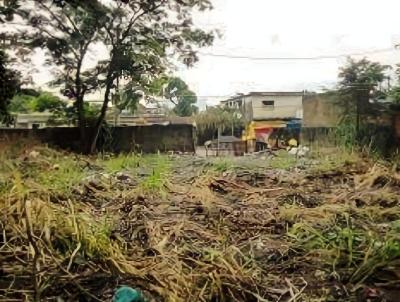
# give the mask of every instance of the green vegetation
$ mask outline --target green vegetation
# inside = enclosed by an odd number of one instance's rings
[[[305,158],[300,157],[298,158],[284,150],[276,151],[275,156],[267,155],[269,154],[263,155],[243,157],[232,157],[209,159],[209,165],[205,167],[217,172],[235,171],[248,169],[252,171],[259,170],[292,170],[296,168],[306,169],[314,173],[321,172],[321,173],[333,170],[356,163],[359,159],[359,155],[357,153],[345,148],[323,148],[314,150]]]
[[[24,183],[24,186],[59,194],[68,194],[73,186],[81,182],[84,176],[83,168],[73,155],[60,154],[49,149],[45,148],[36,148],[33,152],[22,154],[19,152],[14,153],[18,147],[12,147],[4,149],[1,157],[0,172],[1,176],[6,176],[2,184],[9,184],[12,182],[9,178],[18,175]],[[14,154],[11,159],[10,156],[11,154]],[[46,160],[41,159],[45,156]],[[20,156],[15,156],[16,153]]]
[[[67,102],[62,100],[58,97],[49,92],[39,92],[32,94],[25,94],[22,92],[14,96],[10,103],[8,107],[9,112],[14,114],[23,113],[48,112],[52,114],[52,116],[49,121],[49,124],[67,123],[72,121],[72,114],[71,109],[67,107]]]
[[[19,299],[22,291],[29,299],[38,301],[60,297],[78,301],[80,297],[109,300],[115,276],[123,281],[135,279],[148,297],[167,301],[172,297],[178,302],[187,301],[187,297],[200,297],[205,301],[236,299],[240,301],[289,299],[293,296],[306,301],[356,301],[362,287],[380,284],[389,287],[398,268],[400,256],[400,211],[398,205],[398,177],[386,163],[372,164],[345,150],[319,150],[307,158],[297,158],[281,151],[276,158],[264,155],[239,158],[196,158],[181,156],[120,154],[89,157],[61,152],[27,141],[0,147],[0,203],[2,234],[1,256],[4,282],[9,289],[3,297]],[[337,285],[344,289],[342,293],[335,292]]]
[[[313,172],[326,172],[334,170],[339,169],[344,166],[350,166],[356,163],[360,160],[359,154],[355,151],[350,149],[337,147],[338,148],[323,148],[312,151],[310,157],[312,159],[316,162],[308,168]]]
[[[39,186],[58,193],[62,192],[66,192],[81,182],[84,177],[84,172],[82,167],[80,163],[76,161],[76,158],[64,156],[62,157],[55,157],[52,161],[48,163],[47,169],[44,171],[40,171],[36,172],[36,175],[31,175],[31,177],[37,182]]]
[[[398,227],[399,221],[395,221],[390,223],[387,229],[382,236],[382,230],[369,228],[365,228],[366,225],[371,225],[371,222],[363,220],[360,216],[350,215],[349,211],[342,209],[331,223],[326,223],[319,221],[313,224],[301,222],[295,223],[290,229],[288,234],[294,241],[294,248],[298,249],[313,255],[315,261],[321,261],[332,266],[333,271],[340,280],[346,280],[353,283],[363,282],[376,272],[383,268],[387,268],[396,263],[400,256],[400,238],[398,234]],[[400,219],[400,211],[397,211],[396,216]],[[347,271],[346,268],[353,268]]]
[[[165,196],[165,187],[168,182],[168,176],[170,172],[170,160],[164,155],[147,155],[123,154],[121,155],[115,156],[104,160],[98,159],[98,164],[105,168],[108,173],[115,173],[119,172],[126,173],[138,181],[138,186],[137,190],[142,194],[153,194]]]
[[[149,166],[151,173],[140,183],[139,188],[143,193],[158,194],[165,197],[165,190],[168,183],[168,178],[170,170],[170,161],[164,156],[159,155],[155,156],[146,157],[145,161]]]
[[[169,75],[172,68],[170,57],[171,50],[184,65],[191,66],[197,61],[197,49],[213,44],[214,34],[196,27],[192,21],[193,11],[204,11],[212,9],[211,1],[205,0],[179,1],[181,2],[159,0],[153,1],[137,1],[117,0],[109,2],[95,0],[89,1],[25,1],[23,6],[19,0],[5,3],[5,9],[0,10],[0,19],[3,24],[12,23],[15,14],[27,29],[19,40],[25,42],[11,46],[32,53],[38,48],[47,49],[47,60],[49,65],[58,67],[59,73],[53,84],[58,87],[65,96],[74,101],[74,112],[80,128],[82,152],[95,152],[96,145],[110,102],[134,109],[140,95],[150,99],[154,87],[153,83]],[[86,131],[86,122],[84,118],[84,100],[87,94],[102,90],[102,106],[96,117],[93,134],[88,139]],[[177,105],[177,113],[187,115],[194,109],[193,104],[197,98],[186,88],[184,93],[191,94],[182,98]],[[102,43],[107,59],[100,59],[90,68],[84,68],[84,62],[97,46]]]
[[[396,70],[396,80],[395,84],[391,89],[389,93],[389,95],[392,99],[394,104],[399,105],[400,103],[400,64],[398,64]]]
[[[173,112],[178,116],[186,117],[187,116],[191,116],[198,112],[198,108],[195,106],[197,102],[197,97],[195,93],[189,89],[188,85],[180,78],[173,77],[173,78],[168,79],[167,83],[166,92],[165,96],[175,105]]]
[[[197,131],[199,143],[202,144],[207,140],[217,137],[218,129],[220,130],[222,135],[232,135],[232,130],[233,132],[244,129],[244,117],[234,109],[219,107],[210,107],[206,110],[201,112],[195,115],[195,120],[197,127]]]
[[[212,169],[217,172],[224,172],[231,169],[231,170],[236,168],[234,167],[238,167],[235,164],[234,159],[224,158],[219,158],[212,162]]]
[[[384,108],[388,111],[383,105],[379,104],[379,100],[384,99],[395,92],[395,88],[392,92],[384,88],[384,82],[390,79],[386,74],[390,66],[385,65],[375,62],[371,62],[364,58],[358,61],[349,59],[346,65],[341,68],[339,75],[339,83],[337,91],[332,93],[337,95],[337,103],[341,108],[343,116],[336,132],[337,145],[352,149],[355,148],[363,149],[367,148],[369,152],[375,152],[385,156],[389,151],[392,138],[390,136],[390,127],[383,127],[377,122],[373,122],[374,118],[382,114],[381,112]]]
[[[11,123],[10,116],[8,111],[8,107],[11,100],[16,93],[19,88],[20,84],[19,79],[18,80],[19,74],[15,70],[11,69],[10,70],[8,58],[4,50],[0,48],[0,124],[4,123],[7,124]]]
[[[107,172],[112,173],[114,173],[124,171],[130,171],[138,167],[139,167],[141,159],[140,156],[137,156],[133,154],[120,154],[122,155],[113,156],[105,160],[101,161],[103,166]]]
[[[14,96],[14,97],[11,101],[8,107],[9,111],[13,113],[30,113],[35,111],[35,107],[36,105],[35,100],[35,96],[23,94],[18,94]]]

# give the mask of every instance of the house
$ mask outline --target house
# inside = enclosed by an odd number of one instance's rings
[[[53,113],[49,112],[32,112],[34,113],[16,114],[14,116],[14,127],[16,128],[35,129],[44,128],[52,124],[52,125],[57,124],[67,126],[63,120],[55,118]]]
[[[283,120],[302,119],[303,115],[303,107],[302,107],[304,92],[252,92],[248,94],[238,95],[227,100],[221,102],[221,105],[240,110],[247,122],[255,121],[276,120]]]
[[[222,102],[221,105],[230,108],[236,109],[241,112],[244,118],[246,126],[242,139],[248,142],[248,151],[255,151],[268,145],[271,147],[279,147],[281,141],[286,141],[292,138],[298,139],[300,133],[301,123],[303,116],[303,102],[304,92],[252,92],[247,94],[238,95]]]
[[[121,112],[113,112],[113,110],[109,110],[106,119],[109,124],[119,126],[131,126],[147,124],[160,124],[164,123],[167,119],[167,115],[164,109],[157,105],[148,104],[144,105],[139,103],[135,112],[134,113],[124,110]]]

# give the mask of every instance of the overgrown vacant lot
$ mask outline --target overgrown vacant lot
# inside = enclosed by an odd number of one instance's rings
[[[109,301],[118,285],[127,285],[142,290],[148,301],[397,301],[400,293],[400,176],[391,165],[369,161],[337,150],[297,160],[282,153],[276,158],[207,159],[188,156],[132,155],[85,157],[53,150],[43,146],[22,143],[1,148],[0,156],[0,301]]]

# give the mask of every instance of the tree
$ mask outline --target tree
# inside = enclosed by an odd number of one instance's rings
[[[130,94],[135,94],[139,91],[145,92],[152,87],[151,83],[164,75],[171,66],[169,58],[176,58],[191,67],[198,59],[196,53],[197,48],[212,44],[214,34],[205,32],[193,26],[192,13],[194,9],[202,10],[211,9],[210,0],[192,0],[188,1],[176,0],[123,0],[105,1],[95,0],[85,1],[39,0],[30,2],[38,8],[33,10],[26,5],[21,6],[15,10],[28,21],[30,27],[37,29],[35,33],[39,38],[31,41],[32,46],[47,46],[52,56],[52,61],[62,67],[62,74],[57,84],[65,83],[64,93],[76,100],[79,121],[83,119],[83,100],[85,94],[96,89],[103,89],[103,103],[90,142],[90,151],[93,152],[111,100],[116,95],[120,95],[120,85],[131,90]],[[83,64],[90,45],[96,41],[101,42],[106,48],[107,59],[99,60],[93,68],[84,70]],[[82,129],[83,122],[79,122]],[[29,37],[30,31],[25,34]]]
[[[66,105],[67,104],[58,97],[50,93],[45,93],[40,94],[36,99],[35,102],[34,110],[39,112],[43,112],[47,111],[49,112],[61,114],[65,111]]]
[[[78,118],[78,125],[80,129],[82,152],[86,149],[87,144],[84,99],[85,95],[98,88],[97,77],[95,73],[85,71],[84,66],[91,46],[100,39],[99,23],[104,15],[101,4],[94,0],[84,1],[42,0],[34,1],[16,1],[4,11],[8,14],[6,23],[12,20],[11,15],[18,15],[20,24],[25,26],[25,31],[18,36],[18,47],[33,51],[38,47],[47,49],[49,55],[47,64],[59,66],[57,77],[52,85],[61,86],[62,94],[75,101],[75,113]]]
[[[392,99],[394,104],[399,105],[400,105],[400,64],[398,64],[396,70],[396,83],[391,89],[390,88],[389,95]]]
[[[214,107],[210,107],[203,111],[195,115],[195,121],[197,126],[197,130],[198,136],[200,143],[213,138],[219,130],[224,134],[225,133],[230,135],[233,134],[234,130],[243,130],[245,125],[243,116],[236,110],[231,108],[225,107],[216,106]]]
[[[356,131],[358,133],[360,128],[361,116],[371,112],[370,100],[382,97],[382,92],[380,89],[380,84],[386,79],[385,72],[389,67],[376,62],[372,62],[364,58],[364,59],[357,61],[349,58],[347,64],[341,68],[339,75],[339,89],[338,89],[343,107],[345,116],[348,119],[355,119]]]
[[[197,97],[195,93],[189,89],[188,85],[180,78],[174,77],[169,80],[166,89],[166,97],[171,100],[171,102],[176,106],[173,110],[176,115],[181,116],[191,116],[198,112],[198,108],[194,105],[197,103]]]
[[[107,5],[106,20],[102,27],[105,34],[105,43],[107,47],[109,56],[108,60],[100,62],[96,67],[103,79],[104,94],[103,103],[91,142],[91,152],[95,149],[98,136],[108,108],[112,93],[118,93],[117,81],[121,78],[130,85],[133,92],[148,90],[154,80],[164,75],[170,65],[168,58],[174,56],[190,67],[198,59],[194,48],[209,45],[213,42],[213,35],[193,27],[192,16],[193,9],[205,10],[211,8],[210,0],[193,0],[189,1],[173,0],[155,0],[150,2],[146,0],[115,0]]]
[[[18,73],[8,67],[8,60],[6,55],[4,51],[0,49],[0,123],[4,123],[9,124],[11,120],[8,110],[8,107],[11,100],[16,93],[19,86]]]
[[[34,111],[36,97],[31,95],[17,93],[10,102],[8,106],[8,111],[11,113],[29,113]]]
[[[8,108],[10,112],[17,113],[47,112],[51,112],[60,115],[64,115],[67,105],[67,103],[58,97],[53,94],[49,92],[42,92],[37,95],[32,95],[21,93],[16,94],[9,104]]]

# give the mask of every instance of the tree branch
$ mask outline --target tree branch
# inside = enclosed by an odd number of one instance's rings
[[[65,15],[66,17],[69,21],[73,27],[75,31],[79,33],[82,37],[83,35],[75,23],[67,13]]]
[[[178,102],[175,102],[171,96],[169,99],[174,105],[178,105]]]
[[[43,1],[38,1],[37,3],[49,13],[58,23],[61,29],[68,33],[70,35],[72,34],[68,28],[68,27],[65,26],[63,21],[57,17],[57,15],[48,7],[41,2]]]
[[[127,28],[122,35],[120,42],[124,41],[129,34],[130,31],[138,19],[146,14],[153,12],[163,5],[163,4],[167,2],[166,0],[162,1],[157,5],[152,8],[153,9],[148,10],[144,10],[139,14],[136,17],[135,12],[133,15],[127,27]]]

